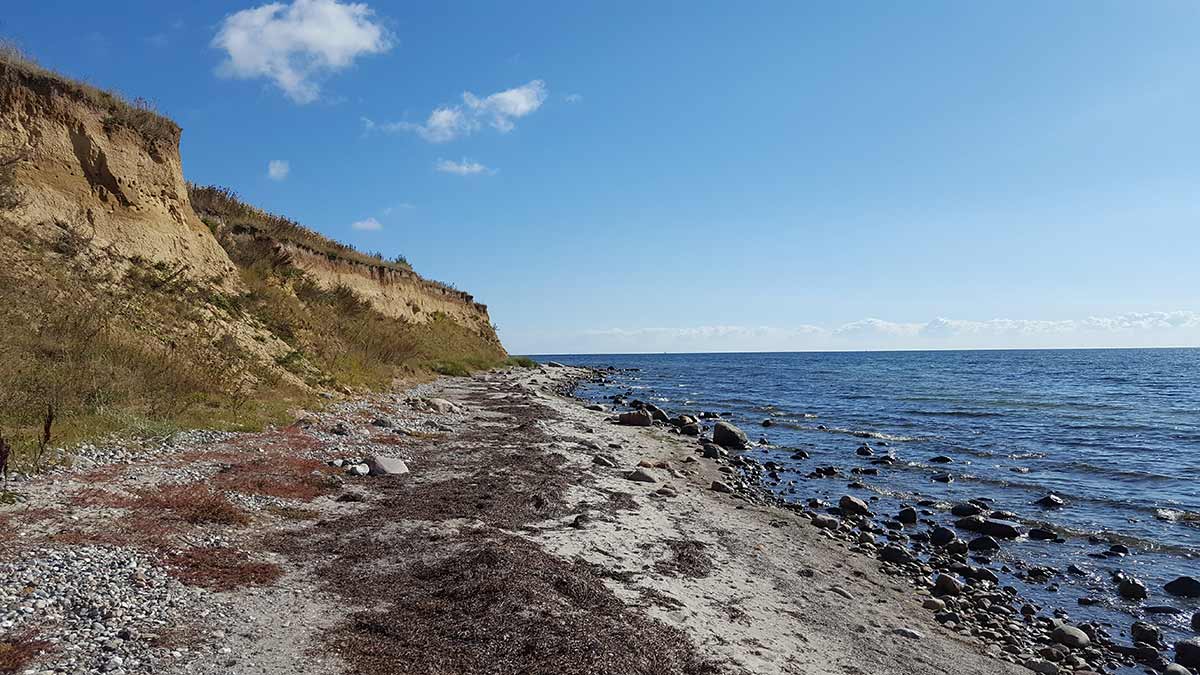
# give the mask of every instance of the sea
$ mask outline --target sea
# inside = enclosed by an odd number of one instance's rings
[[[801,503],[815,497],[835,505],[842,494],[877,498],[872,509],[890,515],[921,500],[936,500],[933,519],[949,526],[948,506],[974,498],[990,499],[994,509],[1012,512],[1026,525],[1059,531],[1066,543],[1021,540],[1005,544],[991,569],[1046,611],[1064,610],[1073,622],[1092,621],[1107,625],[1116,639],[1137,619],[1160,625],[1169,641],[1193,636],[1189,623],[1200,602],[1166,595],[1162,585],[1181,575],[1200,577],[1200,349],[1041,350],[593,355],[543,355],[537,360],[613,369],[603,381],[583,384],[576,393],[582,398],[610,404],[614,394],[655,403],[672,415],[717,412],[762,444],[748,451],[760,463],[771,461],[784,467],[779,481],[766,486],[783,498]],[[870,463],[855,452],[865,441],[879,454],[894,453],[897,463],[879,467],[880,476],[851,475],[850,470]],[[1061,572],[1047,581],[1027,584],[1004,570],[1017,558],[1029,565],[1049,566]],[[1120,599],[1111,575],[1120,571],[1145,581],[1150,593],[1145,601]],[[810,479],[805,476],[817,466],[840,466],[843,479]],[[1034,503],[1051,493],[1066,501],[1062,508],[1045,508]],[[1109,552],[1114,543],[1129,547],[1129,556]],[[950,473],[951,483],[934,481],[935,474]],[[852,479],[866,484],[865,490],[847,488]],[[797,449],[807,451],[809,459],[792,460]],[[1086,576],[1065,573],[1072,563]],[[934,457],[949,457],[953,463],[930,462]]]

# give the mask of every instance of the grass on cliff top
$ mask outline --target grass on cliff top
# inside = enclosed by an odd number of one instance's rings
[[[217,186],[200,186],[188,182],[189,199],[197,213],[215,216],[222,219],[230,226],[240,226],[252,228],[261,235],[275,240],[293,243],[333,259],[339,258],[368,265],[412,271],[411,267],[402,256],[389,261],[380,255],[364,253],[351,246],[328,238],[292,220],[266,211],[246,203],[231,189]]]
[[[139,134],[151,144],[163,142],[174,146],[178,141],[181,128],[170,119],[158,113],[152,103],[140,97],[130,101],[115,92],[103,89],[44,68],[12,42],[0,38],[0,91],[23,86],[39,92],[48,89],[68,96],[107,113],[104,123],[106,129],[127,128]]]

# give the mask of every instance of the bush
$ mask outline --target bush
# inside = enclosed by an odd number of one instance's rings
[[[510,356],[505,360],[505,365],[510,367],[533,368],[539,367],[539,364],[531,358],[523,356]]]

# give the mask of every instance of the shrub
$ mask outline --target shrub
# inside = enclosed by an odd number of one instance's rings
[[[539,364],[531,358],[523,356],[510,356],[505,360],[505,365],[510,367],[533,368],[539,367]]]

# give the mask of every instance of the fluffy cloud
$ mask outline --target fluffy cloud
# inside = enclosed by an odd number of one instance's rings
[[[357,221],[351,224],[351,228],[358,231],[378,231],[383,229],[383,225],[374,217],[369,217],[365,219]]]
[[[309,103],[318,99],[320,90],[317,80],[324,75],[348,68],[359,56],[384,52],[391,48],[391,40],[386,30],[374,18],[373,11],[364,3],[343,4],[334,0],[294,0],[293,4],[273,3],[235,13],[225,18],[211,44],[226,53],[226,57],[217,70],[223,76],[244,79],[269,78],[296,103]]]
[[[495,173],[495,170],[491,169],[480,163],[465,158],[459,161],[439,159],[435,165],[436,171],[464,176],[485,173],[490,174]]]
[[[271,160],[268,164],[268,177],[276,181],[282,181],[286,179],[290,172],[290,163],[285,160]]]
[[[443,143],[477,132],[485,123],[505,134],[515,128],[515,121],[536,111],[543,105],[548,93],[544,81],[534,80],[526,84],[483,97],[468,92],[462,93],[462,104],[445,105],[435,108],[423,123],[401,122],[377,123],[368,118],[361,118],[366,131],[378,130],[389,132],[412,132],[430,143]]]

